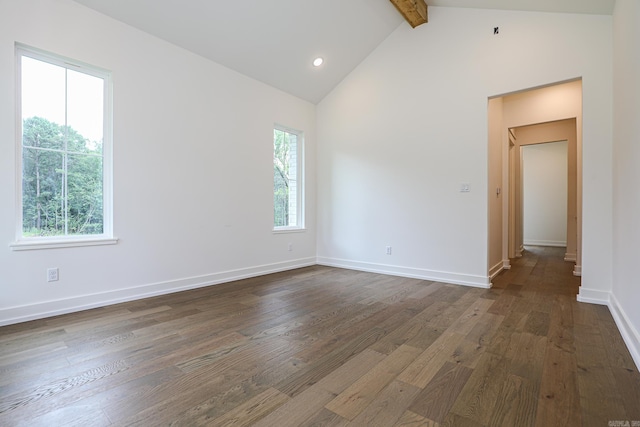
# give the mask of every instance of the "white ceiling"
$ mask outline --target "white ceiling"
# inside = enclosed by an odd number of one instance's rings
[[[316,104],[329,92],[393,31],[404,21],[389,0],[162,0],[73,0],[77,2],[253,78]],[[615,0],[426,0],[429,6],[457,7],[597,14],[611,14]],[[311,65],[316,56],[323,56],[326,63],[317,69]]]

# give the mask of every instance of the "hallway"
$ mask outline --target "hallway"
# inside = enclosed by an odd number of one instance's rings
[[[525,246],[522,258],[511,259],[511,270],[506,270],[493,280],[493,289],[516,289],[527,292],[547,293],[547,299],[552,295],[566,295],[574,297],[578,294],[580,283],[580,278],[573,275],[573,263],[564,261],[565,247]]]

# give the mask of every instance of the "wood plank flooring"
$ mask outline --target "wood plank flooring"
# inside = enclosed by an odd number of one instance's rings
[[[606,426],[613,422],[640,422],[640,376],[606,307],[575,302],[580,279],[571,275],[572,264],[563,262],[561,249],[531,247],[494,281],[494,288],[487,290],[317,266],[0,328],[0,425],[5,426],[319,426]]]

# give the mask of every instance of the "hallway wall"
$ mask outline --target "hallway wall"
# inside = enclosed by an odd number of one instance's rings
[[[522,147],[523,175],[523,219],[524,245],[530,245],[567,247],[567,229],[568,167],[568,141],[562,141],[549,143],[535,144]]]

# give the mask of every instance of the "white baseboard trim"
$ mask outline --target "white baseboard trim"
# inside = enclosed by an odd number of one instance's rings
[[[576,276],[580,277],[582,273],[582,271],[581,266],[577,265],[574,266],[573,275]]]
[[[587,289],[581,286],[579,290],[579,294],[577,296],[577,301],[587,303],[602,305],[609,305],[610,297],[610,293],[605,291],[595,290],[591,289]]]
[[[416,268],[363,262],[325,257],[317,257],[317,264],[328,266],[375,273],[427,280],[460,285],[484,288],[490,288],[491,285],[489,277],[420,269]]]
[[[308,266],[317,264],[314,257],[227,271],[206,275],[138,286],[134,287],[99,293],[21,306],[0,309],[0,326],[12,324],[54,316],[146,298],[224,283]]]
[[[503,260],[491,267],[489,271],[489,276],[490,280],[492,280],[501,272],[505,269]]]
[[[620,305],[614,294],[611,294],[608,305],[613,318],[632,357],[637,368],[640,370],[640,332],[636,330],[625,312]]]
[[[508,270],[512,269],[511,268],[510,260],[509,259],[505,259],[504,261],[503,259],[503,269]]]
[[[527,240],[525,241],[524,242],[524,246],[540,246],[561,247],[566,247],[566,241],[561,241],[539,240]]]
[[[576,262],[577,260],[577,254],[573,253],[565,253],[564,260],[565,261],[572,262]]]

